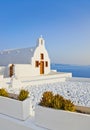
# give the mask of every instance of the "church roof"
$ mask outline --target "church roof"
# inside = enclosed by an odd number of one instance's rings
[[[32,48],[24,48],[18,49],[8,50],[0,51],[0,66],[5,66],[9,64],[30,64],[31,62],[31,58],[32,58],[34,53],[35,47],[30,47]]]

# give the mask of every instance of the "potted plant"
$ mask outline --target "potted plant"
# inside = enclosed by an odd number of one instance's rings
[[[44,127],[51,130],[67,130],[65,129],[72,130],[89,130],[90,128],[90,115],[78,113],[74,111],[76,111],[75,106],[70,100],[65,99],[61,96],[57,94],[58,95],[55,95],[51,92],[45,92],[42,97],[41,102],[36,106],[35,113],[35,120],[37,125]]]
[[[30,113],[30,101],[29,96],[28,98],[29,92],[26,90],[21,90],[19,94],[20,95],[10,94],[6,91],[6,90],[2,88],[1,90],[0,88],[0,113],[3,114],[10,116],[14,118],[21,119],[19,120],[24,120],[28,118]]]

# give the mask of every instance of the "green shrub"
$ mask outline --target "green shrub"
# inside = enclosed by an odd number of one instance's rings
[[[3,88],[1,88],[0,91],[0,96],[8,97],[9,96],[7,91]]]
[[[64,110],[69,111],[75,112],[73,111],[75,111],[75,107],[73,103],[69,100],[65,100]]]
[[[26,90],[22,89],[19,94],[18,99],[18,100],[22,101],[26,99],[27,97],[28,99],[29,92]]]
[[[55,95],[51,92],[49,91],[45,91],[47,92],[44,92],[41,100],[39,105],[47,107],[50,107],[56,109],[60,109],[69,111],[73,111],[71,112],[75,111],[75,107],[73,103],[69,100],[64,99],[63,97],[59,95],[60,94]]]
[[[40,103],[41,106],[52,107],[53,95],[53,93],[48,91],[46,92],[44,92]]]

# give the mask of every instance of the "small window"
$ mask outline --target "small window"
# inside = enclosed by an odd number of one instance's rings
[[[45,65],[47,68],[48,66],[48,62],[46,60]]]
[[[35,61],[35,67],[39,67],[39,61]]]
[[[41,54],[41,60],[45,59],[44,58],[44,54],[42,52]]]

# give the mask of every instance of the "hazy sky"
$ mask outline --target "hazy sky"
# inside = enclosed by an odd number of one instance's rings
[[[42,34],[46,41],[46,46],[49,52],[50,57],[52,62],[61,63],[71,64],[75,64],[90,65],[90,0],[0,0],[0,50],[6,49],[17,48],[21,48],[35,46],[37,38]]]

